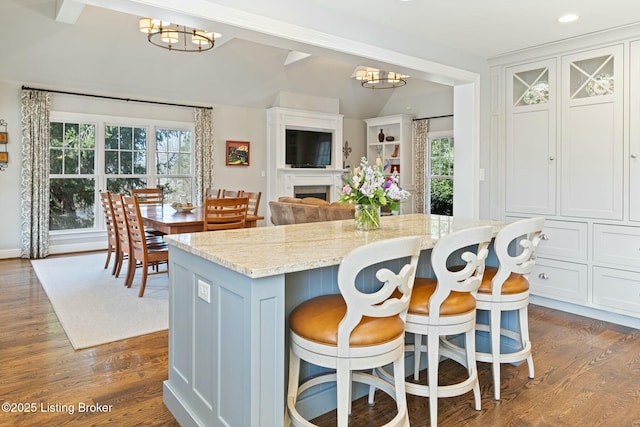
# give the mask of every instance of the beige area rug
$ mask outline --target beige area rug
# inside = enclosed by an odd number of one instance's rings
[[[59,257],[31,261],[32,265],[74,349],[80,349],[168,329],[168,274],[149,276],[143,298],[138,297],[141,274],[138,270],[131,289],[124,286],[124,271],[118,279],[111,275],[111,268],[103,269],[107,253]]]

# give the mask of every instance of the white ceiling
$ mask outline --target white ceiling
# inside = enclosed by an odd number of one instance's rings
[[[431,41],[485,58],[490,58],[507,53],[556,41],[640,22],[640,1],[636,0],[445,0],[438,1],[414,0],[407,1],[393,0],[210,0],[215,3],[289,22],[296,22],[312,28],[341,31],[338,27],[350,26],[371,32],[380,31],[386,34],[398,33],[408,38]],[[561,24],[556,21],[559,16],[573,12],[581,17],[575,23]]]
[[[15,34],[22,34],[20,43],[8,43],[0,69],[0,78],[98,93],[104,91],[118,95],[154,97],[184,102],[265,108],[272,105],[280,91],[340,99],[340,110],[347,118],[375,117],[387,103],[408,108],[420,96],[451,90],[445,86],[413,77],[405,87],[389,91],[364,90],[350,77],[355,65],[385,65],[374,58],[355,57],[341,51],[341,45],[323,48],[325,40],[334,41],[328,35],[399,53],[428,59],[432,52],[450,60],[450,65],[464,69],[471,69],[493,57],[518,50],[640,22],[640,0],[449,0],[437,2],[420,0],[180,0],[1,0],[0,5],[0,35],[5,40],[15,40]],[[165,51],[149,45],[137,29],[137,19],[141,16],[151,16],[222,32],[223,36],[212,52],[189,54]],[[306,44],[281,34],[296,34],[296,28],[311,31],[315,42]],[[314,54],[306,59],[287,66],[284,62],[292,49]],[[554,20],[568,11],[580,15],[579,22],[561,25]],[[35,57],[47,66],[35,69],[32,64]],[[123,75],[123,63],[129,67]]]

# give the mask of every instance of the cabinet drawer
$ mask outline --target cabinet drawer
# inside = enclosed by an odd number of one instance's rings
[[[623,265],[640,268],[640,227],[618,226],[599,224],[594,224],[594,244],[593,253],[594,261],[613,264]]]
[[[587,238],[588,240],[587,223],[574,222],[554,221],[546,220],[543,229],[544,237],[540,244],[538,251],[540,256],[552,258],[558,257],[585,260],[587,259],[588,249]]]
[[[587,266],[582,264],[558,261],[542,258],[537,258],[535,267],[529,277],[530,287],[531,294],[542,296],[569,302],[582,303],[586,303],[588,299],[587,274]]]
[[[617,312],[623,311],[626,314],[631,314],[640,318],[640,273],[600,267],[593,267],[593,303],[600,305]]]

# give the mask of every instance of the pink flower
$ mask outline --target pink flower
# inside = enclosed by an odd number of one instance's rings
[[[350,194],[352,189],[351,189],[350,185],[344,185],[342,189],[342,193],[345,194]]]

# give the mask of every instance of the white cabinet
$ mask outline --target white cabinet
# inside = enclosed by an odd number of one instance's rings
[[[640,316],[640,272],[633,272],[609,268],[593,267],[593,295],[594,303],[614,312],[632,316]]]
[[[603,224],[594,224],[594,260],[595,262],[634,267],[640,270],[640,228],[634,227],[609,225]]]
[[[538,258],[534,268],[529,277],[530,287],[530,292],[534,295],[538,295],[572,303],[588,303],[588,286],[587,265],[575,263],[558,261],[542,258]]]
[[[631,43],[630,51],[631,55],[630,62],[630,94],[629,98],[630,102],[630,139],[629,162],[629,181],[630,185],[629,192],[629,219],[632,221],[640,221],[640,41],[635,41]]]
[[[610,47],[564,56],[562,60],[562,116],[560,207],[560,214],[566,216],[623,220],[623,77],[623,45]]]
[[[365,120],[367,127],[366,135],[367,141],[367,159],[372,165],[379,157],[385,165],[389,164],[388,174],[397,171],[399,175],[399,186],[408,191],[413,195],[415,191],[414,168],[413,129],[412,124],[414,116],[401,114],[368,119]],[[411,213],[413,208],[413,202],[407,201],[401,204],[401,213]]]
[[[611,39],[609,44],[584,44],[579,51],[576,43],[538,49],[529,56],[521,52],[494,62],[493,74],[501,77],[501,83],[492,88],[492,94],[503,101],[498,111],[502,126],[491,126],[492,140],[500,141],[497,150],[504,179],[496,188],[504,195],[503,214],[506,218],[544,216],[546,220],[535,269],[530,276],[531,295],[538,298],[536,302],[629,325],[640,325],[640,40],[625,40],[621,37]]]
[[[556,185],[556,84],[555,80],[556,70],[555,59],[507,68],[506,73],[507,94],[506,105],[506,145],[505,149],[506,163],[505,182],[506,212],[555,215]]]
[[[545,220],[535,267],[529,277],[531,294],[568,302],[587,303],[589,298],[588,287],[588,227],[586,223],[569,221]],[[521,218],[507,217],[510,222]]]

